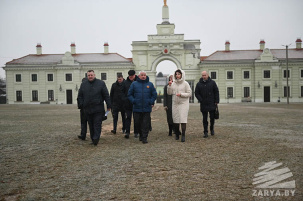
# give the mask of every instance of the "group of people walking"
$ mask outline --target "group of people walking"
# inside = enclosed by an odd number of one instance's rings
[[[88,122],[92,144],[97,145],[100,139],[102,124],[102,120],[106,119],[106,115],[104,107],[104,102],[106,102],[108,112],[112,110],[113,120],[113,128],[112,133],[116,134],[117,130],[117,125],[119,112],[121,113],[122,121],[122,131],[127,140],[130,135],[130,131],[132,116],[134,119],[134,137],[139,139],[144,144],[148,143],[147,139],[151,126],[151,116],[152,108],[157,98],[157,92],[152,82],[150,82],[146,72],[142,71],[137,76],[134,70],[129,70],[126,81],[121,74],[117,76],[117,81],[113,83],[109,95],[106,85],[102,80],[96,79],[93,69],[87,72],[87,79],[83,78],[78,94],[78,108],[80,109],[81,125],[81,134],[77,137],[82,140],[86,140],[86,120]],[[181,134],[181,142],[185,142],[186,125],[188,117],[189,105],[189,100],[192,95],[191,87],[185,79],[185,73],[182,69],[177,69],[174,74],[169,76],[169,82],[164,88],[164,107],[166,111],[169,131],[169,136],[175,135],[175,139],[179,140]],[[210,131],[211,135],[215,135],[214,128],[214,117],[216,106],[219,102],[219,91],[215,82],[211,79],[206,71],[202,71],[202,76],[196,86],[195,95],[200,103],[200,110],[203,116],[204,137],[208,138],[208,112],[210,115]]]

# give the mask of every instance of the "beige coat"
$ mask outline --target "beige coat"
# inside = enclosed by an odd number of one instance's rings
[[[187,123],[187,120],[189,108],[189,99],[192,95],[192,91],[189,84],[185,80],[185,72],[181,69],[182,74],[182,78],[179,80],[176,79],[175,74],[174,75],[173,82],[171,86],[168,85],[167,89],[167,93],[172,96],[172,110],[173,122],[176,123]],[[182,96],[176,96],[179,92]]]

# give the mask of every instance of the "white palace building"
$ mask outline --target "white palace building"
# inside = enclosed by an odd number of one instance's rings
[[[111,86],[116,80],[118,74],[123,74],[126,78],[128,70],[133,69],[137,72],[144,70],[150,78],[151,82],[156,83],[156,68],[159,63],[166,60],[171,61],[186,72],[186,78],[193,90],[191,102],[198,103],[194,96],[194,88],[201,76],[201,72],[206,70],[219,87],[221,103],[252,102],[287,102],[287,90],[289,94],[289,102],[303,102],[303,56],[302,41],[299,37],[296,41],[296,48],[288,49],[288,59],[286,59],[286,49],[265,49],[265,40],[260,40],[260,49],[252,50],[231,50],[229,40],[225,44],[225,50],[215,52],[209,56],[200,57],[200,40],[184,40],[184,34],[175,34],[175,25],[169,22],[169,8],[165,3],[162,9],[162,23],[157,25],[157,35],[148,35],[148,41],[132,41],[132,58],[126,58],[116,53],[110,53],[108,43],[104,43],[104,53],[76,53],[76,43],[71,43],[71,50],[63,54],[43,54],[41,43],[36,46],[37,52],[11,61],[6,63],[5,67],[7,86],[7,104],[35,104],[39,103],[62,104],[75,104],[82,78],[86,76],[87,70],[93,69],[98,79],[104,80],[109,90]],[[288,68],[288,80],[287,77],[287,66]]]

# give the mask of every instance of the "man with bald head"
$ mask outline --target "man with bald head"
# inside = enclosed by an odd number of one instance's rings
[[[208,136],[208,112],[210,115],[210,129],[211,135],[215,135],[214,129],[214,125],[215,121],[214,117],[215,115],[215,111],[216,107],[219,102],[219,91],[216,82],[211,79],[206,71],[202,71],[202,76],[196,86],[195,91],[195,95],[198,100],[200,103],[200,111],[202,112],[203,118],[204,136],[202,137],[207,138]]]
[[[152,108],[157,97],[157,93],[155,88],[152,82],[149,81],[149,78],[144,71],[141,71],[136,81],[132,83],[128,92],[128,98],[133,105],[134,119],[134,123],[139,133],[139,139],[144,144],[148,143],[147,140],[148,134],[150,130],[150,126],[151,120],[150,113],[152,112]]]

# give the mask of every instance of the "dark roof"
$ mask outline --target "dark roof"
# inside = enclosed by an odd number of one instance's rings
[[[216,61],[237,60],[254,60],[258,59],[263,52],[262,50],[232,50],[228,51],[217,51],[212,54],[206,58],[203,59],[203,61]],[[289,49],[288,52],[288,58],[291,59],[303,59],[303,49]],[[281,59],[285,59],[286,57],[286,50],[284,49],[270,49],[270,52],[273,54],[274,58]]]
[[[76,61],[80,63],[93,63],[114,62],[119,62],[119,63],[123,62],[130,63],[130,59],[128,59],[116,53],[107,53],[109,54],[101,53],[88,53],[84,54],[74,54],[72,55],[75,60]],[[41,55],[32,54],[16,59],[6,63],[7,64],[56,64],[61,63],[62,58],[65,54],[43,54]]]

